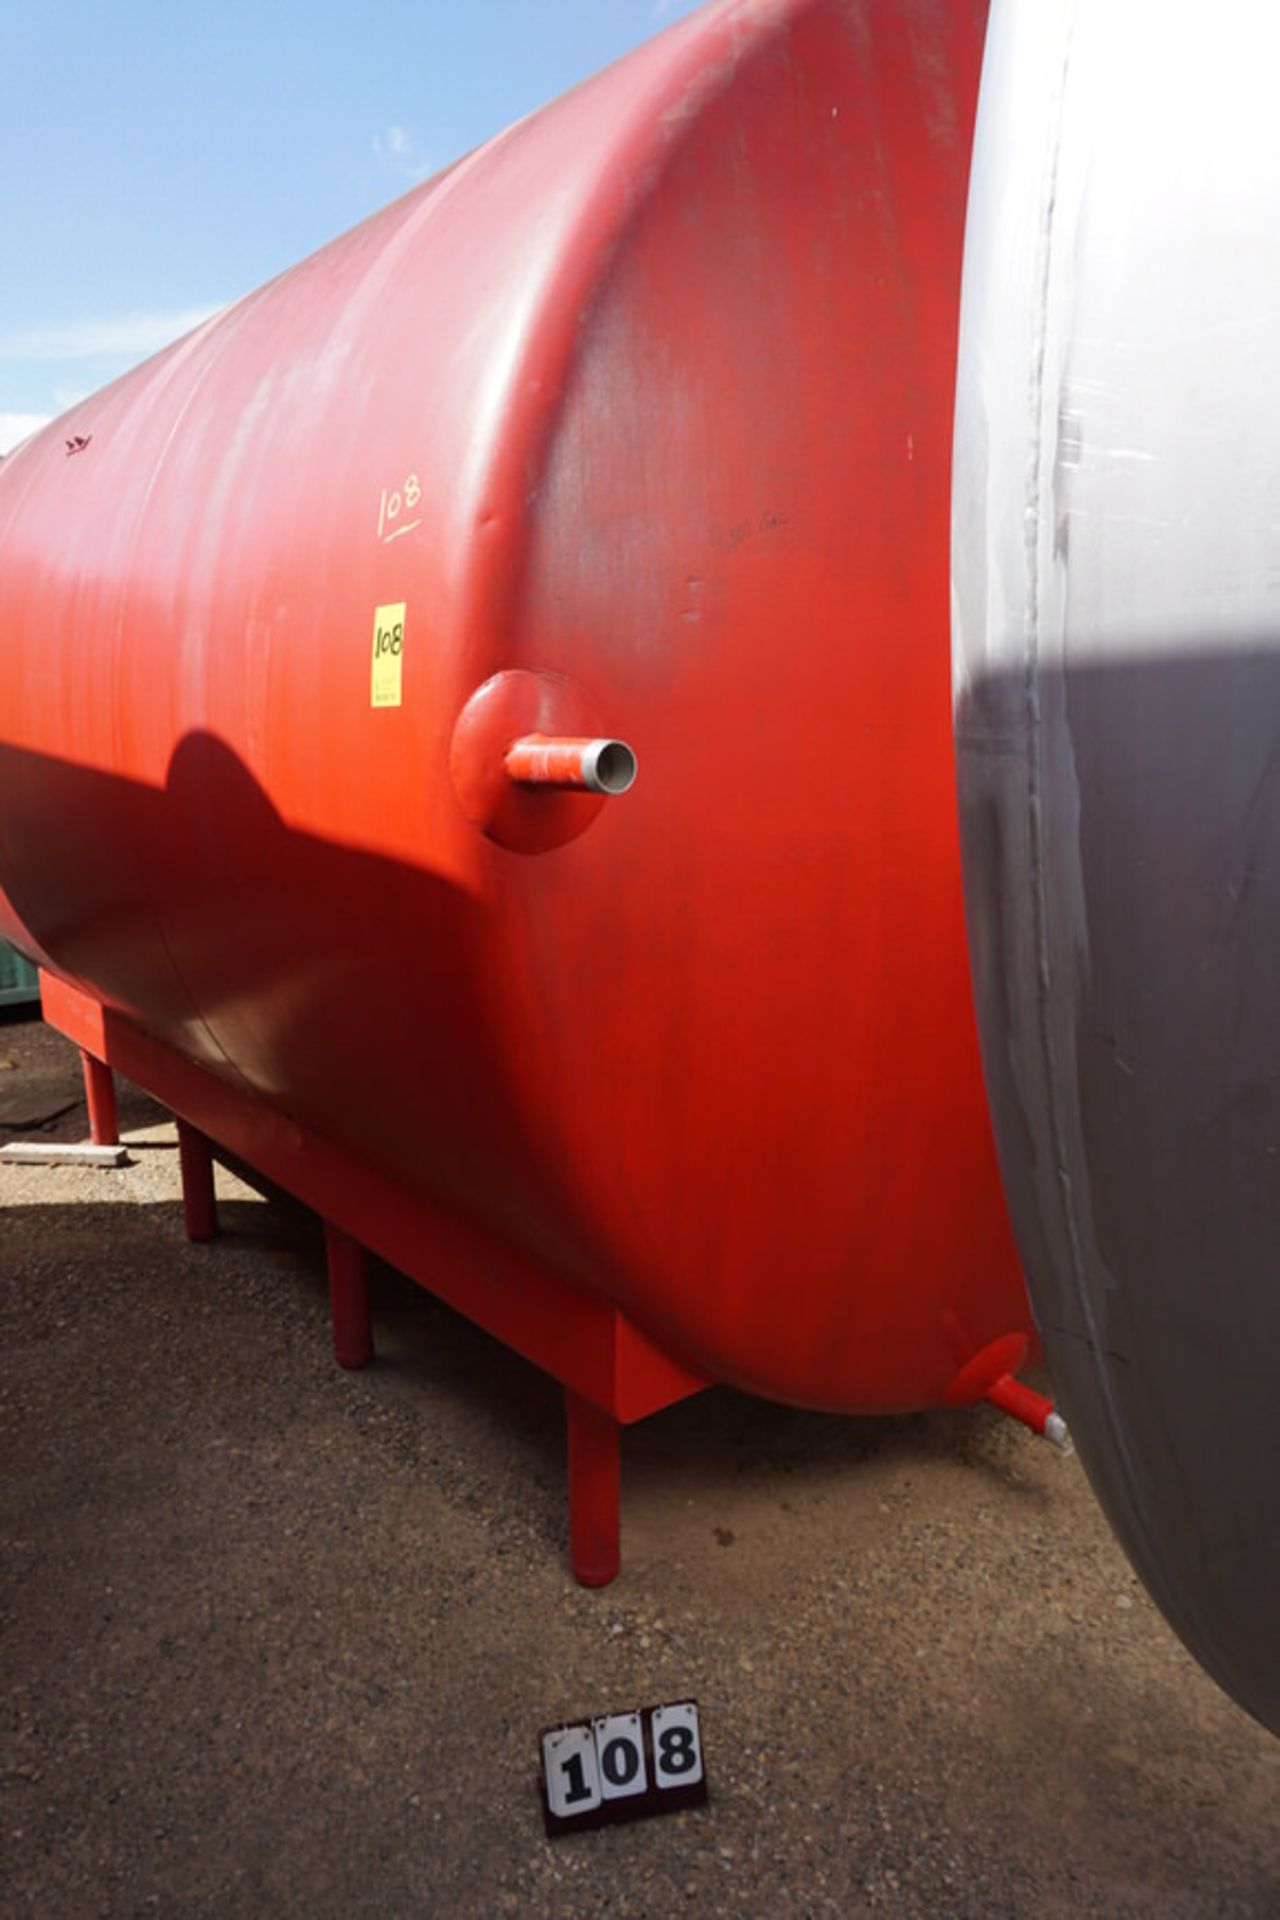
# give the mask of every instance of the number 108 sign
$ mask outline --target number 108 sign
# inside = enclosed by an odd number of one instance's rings
[[[704,1804],[708,1798],[697,1703],[686,1701],[612,1714],[550,1728],[540,1736],[544,1817],[549,1836]]]

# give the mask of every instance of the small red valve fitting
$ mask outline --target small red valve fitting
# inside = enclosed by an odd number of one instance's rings
[[[1051,1400],[1022,1383],[1010,1373],[995,1380],[984,1396],[987,1401],[1065,1451],[1071,1446],[1068,1428]]]

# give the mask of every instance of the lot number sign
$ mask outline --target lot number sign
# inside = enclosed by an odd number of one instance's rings
[[[543,1809],[549,1836],[704,1804],[708,1796],[698,1710],[694,1701],[685,1701],[611,1714],[549,1728],[540,1737]]]

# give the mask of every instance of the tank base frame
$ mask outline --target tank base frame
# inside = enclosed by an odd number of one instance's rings
[[[565,1389],[568,1453],[569,1557],[575,1579],[585,1586],[606,1586],[620,1570],[620,1429],[713,1384],[708,1377],[667,1354],[612,1304],[486,1239],[348,1152],[321,1138],[249,1092],[236,1089],[65,980],[40,972],[43,1015],[81,1051],[95,1140],[116,1128],[112,1074],[118,1071],[169,1109],[177,1121],[185,1230],[193,1241],[209,1240],[217,1232],[212,1163],[219,1147],[318,1213],[325,1227],[335,1358],[344,1368],[363,1367],[374,1355],[365,1257],[371,1251],[557,1379]]]

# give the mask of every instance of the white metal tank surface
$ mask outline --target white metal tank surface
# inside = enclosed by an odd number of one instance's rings
[[[1188,0],[996,0],[989,29],[966,237],[953,496],[954,697],[969,936],[989,1092],[1015,1228],[1062,1403],[1095,1487],[1150,1592],[1202,1662],[1254,1715],[1280,1728],[1280,707],[1280,7],[1231,0],[1207,9]]]

